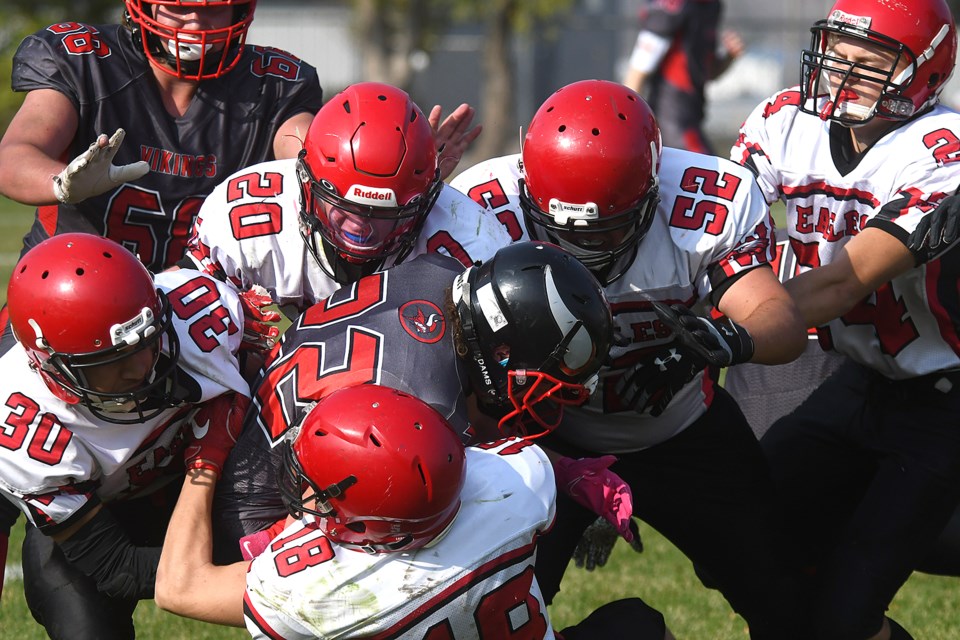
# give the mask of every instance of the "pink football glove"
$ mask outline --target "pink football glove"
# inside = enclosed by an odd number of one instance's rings
[[[225,460],[235,444],[241,432],[244,417],[250,402],[248,398],[239,393],[229,392],[205,402],[197,407],[187,420],[186,427],[192,429],[187,435],[188,444],[184,452],[185,465],[187,469],[208,469],[220,476]]]
[[[607,520],[627,542],[632,542],[634,537],[630,527],[632,512],[632,493],[629,486],[616,474],[608,469],[617,459],[613,454],[596,458],[587,458],[575,459],[567,457],[559,457],[553,464],[558,488],[580,504]]]
[[[281,314],[277,311],[266,309],[275,303],[262,286],[255,285],[249,289],[240,293],[240,299],[243,307],[244,317],[244,328],[241,349],[256,351],[269,351],[274,345],[280,333],[279,329],[275,324],[281,320]]]
[[[249,534],[241,538],[239,542],[242,557],[245,560],[251,561],[261,554],[275,537],[283,531],[287,520],[284,518],[271,525],[268,529]]]

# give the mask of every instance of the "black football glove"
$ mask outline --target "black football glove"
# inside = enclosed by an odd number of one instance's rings
[[[934,210],[923,217],[913,232],[909,236],[907,246],[914,256],[917,264],[925,263],[939,257],[960,240],[960,195],[955,194],[944,198]]]
[[[694,357],[683,347],[669,345],[649,355],[626,371],[615,385],[614,389],[625,408],[642,412],[651,409],[651,415],[657,417],[663,412],[675,394],[704,368],[703,360]]]
[[[745,328],[725,317],[715,319],[699,316],[683,305],[667,305],[660,302],[653,302],[652,304],[658,316],[673,332],[681,348],[706,365],[725,367],[749,361],[753,357],[755,346],[752,338]]]
[[[614,526],[601,516],[585,530],[574,551],[572,558],[576,566],[590,571],[605,565],[620,535]],[[633,541],[629,543],[632,549],[638,553],[643,551],[643,547],[636,521],[631,518],[630,527],[634,535]]]

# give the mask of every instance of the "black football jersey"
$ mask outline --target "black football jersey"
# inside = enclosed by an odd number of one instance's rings
[[[172,117],[163,106],[146,58],[135,46],[129,31],[120,25],[92,26],[74,22],[52,25],[24,39],[13,61],[12,84],[15,91],[54,89],[69,97],[79,113],[78,129],[64,162],[82,153],[102,133],[109,135],[122,126],[127,134],[113,163],[120,165],[145,160],[152,170],[143,178],[77,204],[40,207],[33,227],[26,239],[27,249],[53,234],[74,231],[92,232],[114,239],[131,249],[154,272],[180,260],[195,216],[204,197],[227,176],[244,167],[272,159],[274,136],[283,122],[301,112],[316,113],[322,105],[322,92],[315,69],[289,53],[274,48],[246,45],[238,65],[223,77],[201,82],[192,104],[182,117]]]
[[[466,407],[467,374],[455,353],[452,325],[445,304],[448,289],[463,266],[454,259],[434,252],[362,279],[308,308],[287,330],[259,381],[254,385],[253,402],[242,433],[226,461],[214,504],[214,525],[218,563],[238,560],[237,539],[269,526],[286,515],[278,484],[283,437],[299,422],[315,402],[338,388],[355,384],[374,383],[405,391],[430,404],[449,421],[464,442],[471,439]]]
[[[278,442],[289,428],[300,421],[310,404],[340,387],[367,383],[384,385],[412,394],[431,405],[447,418],[465,441],[469,439],[464,393],[468,383],[455,351],[451,321],[445,308],[446,293],[455,277],[464,268],[457,260],[438,254],[424,254],[411,261],[374,274],[340,290],[306,310],[286,332],[254,394],[254,404],[259,410],[256,416],[250,415],[272,443]]]

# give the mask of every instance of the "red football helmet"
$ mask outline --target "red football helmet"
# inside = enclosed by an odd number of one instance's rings
[[[81,403],[100,419],[116,423],[142,422],[179,403],[174,397],[179,343],[172,326],[170,309],[165,295],[156,289],[151,274],[127,249],[112,241],[95,235],[71,233],[52,237],[31,248],[18,262],[9,282],[7,302],[10,321],[15,335],[51,392],[69,404]],[[116,393],[92,389],[88,374],[96,367],[115,364],[145,350],[153,350],[153,366],[140,385]],[[167,353],[160,353],[164,335],[167,339]]]
[[[944,0],[912,0],[908,2],[889,2],[882,0],[837,0],[826,19],[816,22],[812,29],[811,48],[802,53],[801,111],[850,126],[860,125],[876,117],[896,121],[906,120],[938,101],[940,92],[953,72],[957,50],[957,35],[951,12]],[[849,38],[861,45],[890,54],[891,62],[885,69],[837,56],[833,50],[833,42],[840,37]],[[873,105],[856,104],[859,96],[855,88],[872,85],[877,86],[879,97]],[[908,64],[899,74],[895,69],[905,60]]]
[[[405,92],[386,84],[367,82],[352,85],[326,103],[311,122],[297,168],[302,187],[301,234],[322,269],[341,283],[351,282],[378,269],[387,257],[398,253],[398,263],[413,247],[425,219],[443,187],[439,174],[433,131],[424,115]]]
[[[291,514],[298,519],[306,512],[316,517],[318,526],[329,539],[347,547],[372,553],[408,551],[428,545],[446,532],[458,513],[466,469],[464,447],[448,423],[436,410],[414,396],[379,385],[361,385],[340,389],[321,399],[305,416],[300,426],[290,432],[283,450],[282,492]]]
[[[128,23],[132,29],[135,43],[142,47],[147,59],[157,68],[178,78],[198,81],[220,77],[230,71],[240,59],[248,30],[253,19],[257,0],[125,0],[125,12]],[[229,7],[232,15],[229,22],[220,28],[180,28],[167,24],[158,17],[156,11],[162,7],[184,8],[192,12],[222,11]]]
[[[588,80],[573,83],[558,90],[543,103],[531,121],[522,146],[523,179],[519,191],[526,227],[532,238],[552,242],[569,251],[595,272],[604,284],[612,283],[628,268],[640,241],[649,229],[659,201],[658,176],[661,153],[660,131],[652,111],[640,96],[625,86],[610,81]]]

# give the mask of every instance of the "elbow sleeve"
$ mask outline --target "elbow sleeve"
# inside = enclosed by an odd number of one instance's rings
[[[67,539],[59,543],[60,548],[69,562],[94,580],[99,591],[111,597],[126,599],[150,599],[154,597],[155,580],[161,551],[160,547],[136,547],[107,509],[101,509],[98,513]]]

